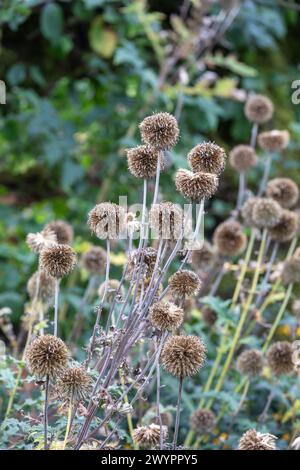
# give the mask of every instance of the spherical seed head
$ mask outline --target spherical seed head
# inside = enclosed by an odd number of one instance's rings
[[[160,330],[172,330],[176,329],[180,327],[183,321],[184,317],[184,313],[183,309],[170,302],[162,303],[164,302],[156,302],[151,306],[149,318],[151,325]]]
[[[184,223],[184,214],[180,206],[176,204],[169,202],[162,202],[161,204],[153,204],[149,212],[149,224],[150,226],[158,237],[164,239],[177,240],[181,236]]]
[[[207,326],[212,327],[216,322],[218,318],[218,316],[216,312],[209,307],[206,306],[206,307],[201,308],[201,314],[204,321],[207,325]]]
[[[284,243],[290,241],[297,234],[299,226],[299,219],[296,213],[293,212],[283,208],[279,222],[273,227],[268,230],[269,235],[271,239],[279,242],[280,243]]]
[[[237,368],[240,373],[250,377],[254,377],[261,374],[264,364],[263,355],[259,350],[255,349],[249,349],[251,350],[246,350],[241,353],[238,357],[237,362]]]
[[[165,343],[161,355],[161,362],[165,370],[172,375],[182,378],[195,375],[204,365],[206,357],[206,347],[202,340],[195,336],[183,336],[171,336]]]
[[[160,426],[153,423],[148,426],[144,426],[136,428],[133,432],[133,438],[135,442],[140,448],[145,449],[151,449],[160,443]],[[163,441],[167,436],[167,426],[162,426]]]
[[[193,412],[190,418],[190,423],[191,427],[197,434],[208,433],[212,430],[216,422],[216,416],[211,410],[203,408],[205,409],[199,409]]]
[[[206,241],[205,240],[202,247],[198,250],[192,250],[191,257],[191,263],[193,267],[197,270],[204,271],[208,271],[212,267],[214,263],[216,258],[216,254],[214,249],[211,244]]]
[[[36,253],[40,253],[43,249],[48,247],[56,243],[57,243],[57,238],[55,232],[49,229],[46,228],[40,232],[36,233],[29,233],[26,238],[26,241],[29,247],[32,251]]]
[[[297,202],[299,198],[299,190],[298,186],[294,181],[289,178],[275,178],[268,183],[266,192],[267,196],[275,200],[284,208],[290,208],[294,206]]]
[[[241,436],[238,449],[241,450],[276,450],[276,445],[275,441],[276,437],[272,435],[267,433],[263,434],[258,432],[254,429],[250,429]]]
[[[176,143],[178,139],[179,135],[179,130],[177,121],[174,116],[170,114],[165,112],[161,112],[147,117],[140,123],[139,128],[141,133],[142,141],[147,144],[156,149],[163,150],[168,150],[172,148]]]
[[[60,244],[71,244],[73,240],[74,232],[73,234],[73,229],[70,224],[62,220],[56,220],[49,223],[45,226],[45,229],[50,230],[54,232],[57,238],[57,243]]]
[[[261,95],[253,95],[248,98],[245,107],[245,114],[249,121],[255,123],[262,124],[270,120],[272,117],[274,109],[273,104],[270,99],[265,96]]]
[[[216,229],[213,235],[213,240],[217,250],[221,255],[228,256],[235,256],[243,252],[247,244],[247,238],[241,229],[241,225],[235,221],[229,220],[220,224]]]
[[[293,256],[285,261],[283,266],[282,275],[282,280],[284,285],[287,285],[293,283],[298,284],[300,281],[300,258],[298,257]]]
[[[74,268],[77,260],[76,255],[74,251],[69,245],[63,244],[56,244],[42,251],[40,257],[40,265],[43,270],[49,275],[55,278],[61,278],[69,274]]]
[[[181,169],[177,171],[175,177],[175,181],[176,189],[187,199],[193,202],[198,202],[202,199],[206,198],[210,198],[217,190],[218,186],[218,177],[214,174],[198,172],[200,173],[194,173],[188,170]]]
[[[157,255],[157,250],[152,247],[148,247],[143,249],[142,249],[139,254],[139,250],[131,252],[129,259],[128,274],[129,278],[133,272],[136,265],[143,264],[143,269],[145,277],[147,277],[151,275],[155,266]]]
[[[83,254],[82,259],[82,264],[83,266],[89,273],[94,274],[103,274],[105,270],[106,266],[106,252],[103,248],[99,247],[93,246],[87,252]]]
[[[91,378],[84,368],[79,366],[66,369],[61,375],[57,384],[57,390],[58,394],[62,399],[67,400],[72,400],[73,402],[80,401],[84,401],[88,396],[91,391],[92,382]]]
[[[200,279],[198,275],[191,271],[187,270],[182,270],[175,273],[170,277],[168,282],[170,293],[176,297],[182,298],[188,296],[196,295],[200,289],[202,284]]]
[[[126,214],[124,208],[113,203],[104,202],[97,205],[89,212],[88,217],[88,224],[92,232],[100,239],[108,239],[115,240],[119,238],[125,228],[126,222]]]
[[[54,379],[61,375],[65,368],[66,368],[69,355],[68,350],[64,342],[60,339],[51,335],[44,335],[36,338],[27,349],[26,356],[26,362],[31,373],[40,378],[48,376],[52,379]]]
[[[32,301],[36,296],[44,304],[49,304],[53,301],[54,297],[55,287],[55,278],[54,278],[43,271],[39,271],[41,272],[36,272],[32,275],[28,281],[27,286],[27,291],[30,298]]]
[[[250,227],[254,227],[255,226],[253,218],[253,211],[254,205],[262,198],[255,197],[251,197],[247,199],[242,208],[241,214],[245,224]]]
[[[258,158],[254,150],[251,146],[247,145],[238,145],[233,148],[230,153],[229,156],[230,165],[239,172],[244,172],[257,165]]]
[[[204,142],[196,146],[189,152],[188,157],[188,162],[193,172],[214,173],[212,174],[220,175],[224,171],[226,162],[226,155],[224,149],[213,143],[209,142]]]
[[[267,352],[267,361],[272,373],[276,376],[282,375],[283,374],[287,374],[291,373],[294,369],[293,356],[293,351],[292,344],[286,341],[280,341],[275,343],[271,346]]]
[[[255,226],[259,228],[271,228],[278,224],[280,220],[282,209],[280,205],[274,200],[270,198],[260,198],[253,204],[252,218]]]
[[[271,152],[280,152],[287,147],[290,137],[288,130],[279,131],[281,130],[270,130],[272,131],[263,132],[258,135],[258,143],[262,149]]]
[[[100,284],[98,291],[98,294],[101,300],[102,296],[103,297],[105,289],[106,289],[106,298],[108,302],[112,301],[115,296],[115,295],[119,288],[120,284],[119,280],[115,279],[109,279],[106,283],[106,281]],[[121,297],[122,297],[124,293],[124,289],[122,288],[119,292]],[[107,284],[107,289],[106,287]]]
[[[147,145],[142,145],[135,148],[128,149],[127,151],[128,169],[132,175],[138,178],[149,178],[154,177],[156,173],[158,160],[160,160],[161,166],[163,169],[163,157],[162,153],[154,148]]]

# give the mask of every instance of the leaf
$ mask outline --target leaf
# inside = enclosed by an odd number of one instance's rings
[[[103,20],[102,16],[96,16],[92,22],[89,32],[89,42],[92,49],[99,55],[107,59],[112,57],[117,46],[117,36],[114,30],[109,27],[103,26]]]
[[[9,83],[13,86],[18,85],[24,81],[26,77],[26,74],[25,65],[21,63],[17,63],[10,68],[7,74],[7,79]]]
[[[58,4],[54,3],[47,3],[43,8],[41,12],[40,21],[40,26],[43,36],[54,44],[57,44],[63,31],[64,23],[63,13],[62,9]]]

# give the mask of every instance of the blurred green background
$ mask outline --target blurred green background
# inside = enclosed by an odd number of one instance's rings
[[[168,159],[168,167],[162,178],[162,198],[181,201],[180,197],[174,194],[173,175],[178,167],[186,166],[186,156],[189,149],[201,140],[210,139],[229,150],[234,144],[249,142],[250,127],[242,113],[247,91],[254,91],[268,95],[274,102],[276,110],[273,121],[267,128],[289,128],[293,139],[283,158],[273,168],[274,174],[289,175],[300,182],[298,154],[300,150],[300,105],[293,105],[291,83],[299,78],[299,13],[295,9],[277,5],[275,0],[261,2],[252,0],[237,1],[121,0],[76,0],[70,1],[2,0],[0,13],[1,34],[0,39],[1,56],[0,77],[5,82],[7,91],[6,104],[0,105],[0,240],[0,307],[11,306],[13,322],[17,325],[26,301],[26,281],[36,266],[36,259],[25,244],[26,233],[41,229],[45,223],[55,218],[65,219],[73,225],[76,234],[75,247],[80,253],[92,240],[86,225],[87,213],[97,201],[108,200],[118,202],[118,196],[128,194],[129,203],[140,201],[140,183],[127,172],[124,149],[139,143],[138,122],[147,115],[160,110],[178,114],[181,133],[180,141]],[[237,175],[228,167],[222,179],[218,195],[211,201],[206,220],[207,233],[230,212],[236,196]],[[65,294],[70,305],[75,308],[86,280],[83,275],[80,283]],[[261,171],[261,165],[249,174],[249,184],[254,186]]]

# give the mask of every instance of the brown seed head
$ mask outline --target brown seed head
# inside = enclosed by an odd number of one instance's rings
[[[296,213],[293,212],[286,209],[282,209],[281,215],[279,223],[272,227],[268,232],[271,239],[279,242],[280,243],[284,243],[290,241],[297,233],[299,226],[299,219]]]
[[[214,173],[212,174],[220,175],[224,171],[226,162],[226,155],[224,149],[211,142],[204,142],[196,146],[189,152],[188,157],[188,162],[193,172]]]
[[[106,281],[100,284],[98,291],[98,294],[101,300],[102,296],[103,297],[105,289],[106,289],[106,298],[108,302],[111,302],[114,298],[118,290],[120,285],[120,281],[116,279],[109,279],[106,283]],[[122,298],[124,294],[124,290],[122,286],[119,292],[120,297]],[[107,289],[106,288],[106,284],[107,286],[108,284]]]
[[[164,345],[161,355],[161,362],[166,371],[172,375],[182,378],[195,375],[204,365],[206,357],[206,346],[198,337],[194,336],[173,336],[167,339]]]
[[[91,392],[91,388],[92,382],[91,378],[84,368],[76,366],[64,370],[64,371],[61,375],[57,384],[57,391],[61,399],[66,400],[72,400],[73,402],[82,401],[88,398],[89,393]]]
[[[51,379],[56,379],[64,370],[66,368],[69,355],[68,350],[64,342],[60,339],[51,335],[43,335],[36,338],[27,349],[26,356],[26,362],[31,373],[40,378],[44,378],[48,375]]]
[[[285,261],[283,266],[282,275],[282,280],[284,285],[293,284],[298,284],[300,281],[300,258],[295,256],[293,256]]]
[[[256,200],[253,206],[252,217],[255,226],[259,228],[271,228],[278,224],[280,220],[282,209],[280,205],[274,200],[270,198],[260,198]]]
[[[297,202],[299,198],[299,190],[298,186],[294,181],[289,178],[276,178],[268,182],[267,189],[267,196],[277,201],[282,207],[286,208],[290,208],[294,206]]]
[[[70,224],[62,220],[56,220],[49,223],[45,226],[45,229],[50,230],[54,232],[57,238],[57,243],[60,244],[71,244],[73,240],[73,230]]]
[[[119,238],[125,228],[126,222],[126,214],[124,208],[116,204],[112,203],[105,202],[97,205],[89,212],[88,217],[88,224],[92,232],[100,239],[106,239],[115,240]]]
[[[70,246],[65,244],[61,245],[60,244],[56,244],[42,251],[40,257],[40,266],[48,275],[56,278],[60,278],[65,276],[69,274],[74,268],[76,264],[76,255],[74,251]]]
[[[106,252],[103,248],[95,246],[92,246],[87,252],[83,254],[82,259],[82,264],[85,269],[90,273],[93,274],[103,274],[105,270],[106,266]]]
[[[187,270],[181,270],[172,275],[169,279],[168,284],[170,289],[170,293],[176,297],[183,298],[181,297],[196,295],[200,289],[202,284],[200,279],[198,275],[191,271]]]
[[[175,181],[176,189],[187,199],[193,202],[198,202],[202,199],[206,198],[210,198],[217,190],[218,186],[218,178],[216,175],[208,173],[194,173],[188,170],[183,169],[179,169],[175,176]]]
[[[192,250],[191,257],[191,263],[194,269],[202,271],[208,271],[212,267],[214,263],[216,258],[216,254],[214,249],[211,244],[206,241],[204,241],[203,246],[198,250]]]
[[[198,434],[209,433],[213,429],[216,422],[216,416],[211,410],[203,408],[204,409],[199,409],[193,412],[190,418],[190,424],[192,429]]]
[[[149,222],[150,226],[158,237],[164,239],[177,240],[181,236],[183,228],[184,222],[184,214],[180,206],[176,204],[169,202],[162,202],[161,204],[153,204],[149,212]]]
[[[216,322],[218,318],[218,316],[216,312],[209,307],[208,306],[204,306],[206,307],[201,308],[201,312],[202,318],[206,324],[207,326],[212,327]]]
[[[275,441],[276,437],[270,434],[263,434],[258,432],[254,429],[250,429],[241,436],[239,443],[238,450],[252,450],[256,451],[265,450],[276,450],[276,446]]]
[[[261,124],[265,123],[271,119],[273,114],[274,109],[273,104],[270,99],[265,96],[261,95],[251,95],[248,99],[245,106],[245,114],[249,121]]]
[[[235,256],[240,253],[243,252],[247,244],[247,239],[246,235],[242,232],[240,224],[235,221],[229,220],[220,224],[216,229],[213,236],[213,240],[216,247],[218,251],[221,255],[228,256]]]
[[[281,130],[270,130],[272,131],[263,132],[258,135],[258,142],[261,148],[269,152],[280,152],[288,146],[290,137],[288,130],[279,131]]]
[[[54,278],[43,271],[39,271],[41,272],[36,272],[32,275],[28,281],[27,286],[27,291],[30,298],[32,300],[36,298],[46,305],[50,304],[54,300],[55,284],[55,278]]]
[[[29,247],[32,251],[36,253],[40,253],[43,249],[48,247],[56,243],[57,243],[57,239],[56,235],[53,230],[47,229],[46,228],[40,232],[36,233],[29,233],[26,238],[26,241]]]
[[[247,199],[242,208],[242,217],[244,221],[245,224],[250,227],[254,227],[255,225],[253,218],[253,211],[254,205],[262,198],[255,197],[251,197]]]
[[[178,124],[174,116],[170,114],[165,112],[161,112],[147,117],[140,123],[139,128],[141,133],[142,141],[150,146],[160,150],[168,150],[172,148],[176,143],[178,139],[179,135],[179,131]]]
[[[135,148],[128,149],[127,152],[128,168],[132,175],[138,178],[150,178],[156,175],[157,163],[160,158],[160,167],[163,168],[163,154],[159,151],[147,145],[142,145]]]
[[[237,362],[237,368],[240,373],[250,377],[254,377],[261,374],[264,364],[263,355],[259,350],[255,349],[244,350],[238,357]]]
[[[135,442],[140,448],[145,449],[151,449],[158,445],[160,441],[160,426],[153,423],[148,426],[144,426],[136,428],[133,432],[133,438]],[[165,440],[167,436],[167,427],[162,425],[163,440]]]
[[[151,306],[149,318],[151,325],[160,330],[172,330],[176,329],[180,327],[183,321],[184,317],[184,313],[183,309],[170,302],[162,303],[164,302],[156,302]]]
[[[234,147],[231,151],[229,155],[229,159],[231,166],[239,172],[244,172],[255,166],[256,166],[258,159],[254,149],[248,145],[239,145]]]
[[[294,369],[293,356],[293,351],[292,344],[286,341],[280,341],[274,343],[267,352],[267,361],[272,373],[276,376],[282,375],[283,374],[287,374],[291,373]]]

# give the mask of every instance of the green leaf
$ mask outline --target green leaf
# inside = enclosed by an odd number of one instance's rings
[[[40,26],[43,36],[47,39],[54,44],[58,43],[61,35],[63,31],[64,23],[63,13],[62,9],[58,4],[54,3],[47,3],[43,8],[41,12],[40,22]]]
[[[115,50],[117,45],[117,36],[115,32],[109,27],[103,26],[103,20],[102,16],[96,16],[92,22],[89,32],[89,40],[91,48],[99,55],[107,59],[113,56]]]

